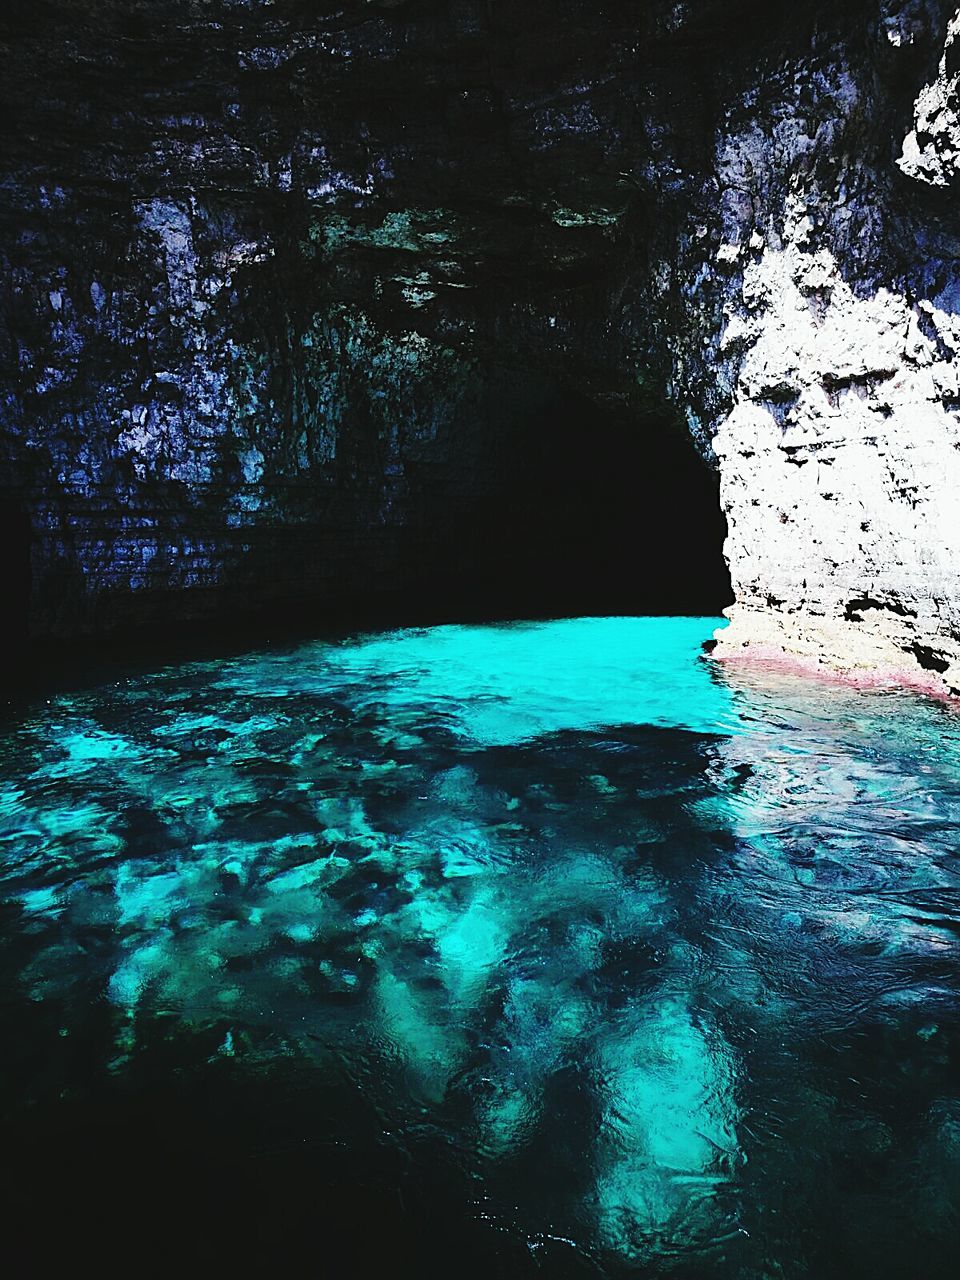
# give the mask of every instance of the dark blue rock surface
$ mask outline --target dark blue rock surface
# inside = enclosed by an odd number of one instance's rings
[[[755,216],[755,195],[724,187],[713,156],[717,130],[755,85],[754,123],[771,134],[794,125],[814,141],[798,162],[823,173],[825,192],[845,172],[865,213],[834,247],[857,278],[874,278],[904,229],[890,153],[909,121],[913,94],[941,48],[946,6],[911,4],[913,46],[894,50],[883,32],[890,4],[692,4],[409,2],[310,4],[297,0],[133,0],[96,4],[49,0],[8,9],[0,19],[4,132],[0,205],[0,317],[3,528],[11,618],[37,636],[72,635],[309,602],[329,612],[345,601],[447,599],[456,608],[548,610],[560,599],[572,608],[711,609],[728,603],[715,479],[688,444],[692,434],[709,463],[709,429],[730,390],[716,359],[725,281],[696,264]],[[847,58],[865,94],[856,125],[830,131],[832,102],[818,87],[817,66],[837,55]],[[773,175],[759,197],[776,210],[792,175]]]

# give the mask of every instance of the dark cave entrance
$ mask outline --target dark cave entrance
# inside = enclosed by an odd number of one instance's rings
[[[461,427],[447,468],[421,477],[421,565],[430,565],[430,582],[420,584],[447,615],[528,617],[582,614],[713,614],[732,604],[733,596],[722,548],[727,524],[720,507],[718,475],[703,461],[683,423],[662,410],[643,413],[618,403],[611,407],[559,383],[526,384],[522,392],[506,379],[486,390],[478,430],[472,436]]]
[[[0,595],[3,613],[3,638],[7,646],[12,646],[17,650],[22,649],[27,637],[31,587],[31,529],[29,517],[16,494],[0,490],[0,546],[2,550],[2,571],[0,575]]]
[[[51,660],[74,663],[133,651],[162,659],[292,637],[419,624],[586,615],[717,614],[733,600],[723,549],[727,525],[720,507],[718,477],[700,456],[684,424],[664,407],[601,399],[555,379],[520,371],[492,371],[463,400],[460,414],[446,414],[435,432],[403,442],[400,498],[384,518],[385,474],[381,455],[382,422],[365,423],[354,454],[343,443],[331,492],[321,495],[319,520],[253,523],[237,536],[234,556],[217,588],[197,595],[182,589],[99,597],[97,620],[71,637],[69,651],[45,630],[63,598],[63,583],[48,574],[35,585],[31,579],[31,525],[17,495],[0,491],[4,562],[5,635],[44,676]],[[25,649],[31,600],[37,640]]]

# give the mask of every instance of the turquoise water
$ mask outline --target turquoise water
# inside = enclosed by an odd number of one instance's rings
[[[798,680],[725,676],[700,654],[718,619],[611,618],[411,630],[175,666],[42,701],[15,716],[0,735],[0,865],[5,1203],[33,1240],[52,1216],[108,1254],[199,1227],[214,1261],[236,1255],[274,1264],[318,1238],[352,1252],[345,1276],[412,1264],[423,1275],[779,1278],[945,1276],[960,1269],[960,722],[953,711],[906,695],[850,692]]]

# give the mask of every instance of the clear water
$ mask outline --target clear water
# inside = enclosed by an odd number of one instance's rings
[[[325,1250],[348,1250],[339,1276],[394,1273],[394,1263],[428,1275],[777,1278],[956,1276],[960,1269],[960,722],[953,711],[904,695],[850,692],[787,679],[735,683],[699,655],[718,619],[612,619],[413,630],[171,667],[34,705],[0,733],[3,1203],[34,1248],[52,1226],[117,1261],[183,1239],[183,1257],[282,1263],[293,1250],[312,1249],[318,1275]]]

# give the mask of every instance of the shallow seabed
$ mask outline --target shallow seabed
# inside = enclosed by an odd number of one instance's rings
[[[143,1274],[159,1249],[179,1252],[182,1273],[202,1259],[274,1263],[312,1250],[304,1275],[366,1276],[411,1263],[420,1276],[674,1276],[742,1279],[956,1277],[960,1261],[960,718],[932,701],[717,671],[699,652],[719,620],[612,618],[412,630],[176,666],[34,705],[0,734],[3,1200],[39,1267],[57,1236],[79,1257],[92,1248],[106,1273]]]

